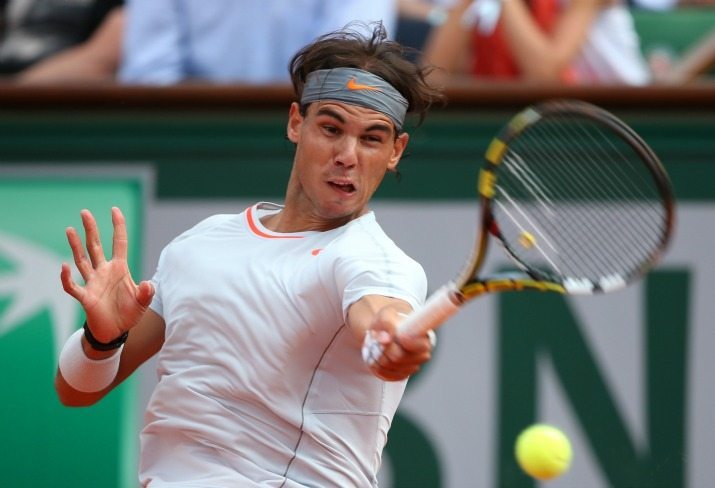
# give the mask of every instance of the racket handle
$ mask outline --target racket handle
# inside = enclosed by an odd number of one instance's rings
[[[419,336],[439,327],[448,319],[458,311],[461,305],[462,301],[458,292],[454,285],[449,284],[443,286],[433,293],[427,300],[421,309],[408,315],[403,322],[398,325],[398,334]]]
[[[423,308],[409,315],[398,326],[398,334],[413,335],[425,334],[441,325],[459,310],[462,302],[460,293],[454,285],[445,285],[439,289],[428,298]],[[382,346],[368,330],[365,336],[362,348],[362,357],[367,365],[373,365],[383,354]]]

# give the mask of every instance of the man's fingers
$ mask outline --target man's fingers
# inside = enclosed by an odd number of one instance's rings
[[[398,340],[402,346],[410,350],[421,350],[424,346],[423,336],[403,336],[398,333]],[[427,343],[430,349],[433,349],[436,345],[437,337],[435,331],[430,329],[426,333]],[[398,311],[397,315],[403,320],[409,315]]]
[[[418,336],[406,335],[398,335],[395,340],[404,350],[413,353],[421,353],[425,351],[431,351],[436,343],[436,334],[432,331]]]
[[[89,210],[83,209],[80,213],[85,231],[86,247],[92,264],[95,268],[106,261],[103,250],[96,221]]]
[[[154,293],[154,288],[150,281],[143,281],[139,283],[137,288],[136,297],[137,302],[143,307],[147,307],[151,303]]]
[[[371,369],[375,375],[382,379],[390,381],[399,381],[417,372],[420,368],[420,364],[414,363],[407,364],[405,363],[396,364],[385,360],[383,358],[379,358],[371,367]]]
[[[72,277],[70,266],[66,263],[62,263],[61,272],[60,278],[64,291],[81,303],[85,295],[85,290],[81,287],[77,285],[74,281]]]
[[[113,259],[117,259],[126,260],[127,256],[128,239],[127,235],[125,219],[120,209],[116,207],[112,207],[111,211],[113,227],[113,242],[112,255]]]
[[[381,379],[392,381],[401,380],[417,372],[423,364],[431,359],[431,353],[437,338],[433,331],[416,335],[410,335],[400,332],[398,325],[407,315],[389,307],[381,311],[371,330],[366,334],[362,349],[363,357],[373,373]]]
[[[425,350],[418,353],[406,351],[396,343],[392,343],[383,349],[382,354],[377,355],[371,363],[371,368],[375,374],[382,378],[390,377],[393,380],[398,379],[402,379],[418,371],[421,365],[430,359],[430,350]]]
[[[74,263],[85,281],[87,281],[92,271],[92,265],[87,258],[81,239],[74,228],[70,227],[66,229],[67,239],[73,254]]]
[[[387,347],[385,347],[381,359],[383,365],[396,365],[400,364],[409,365],[418,365],[429,360],[431,356],[431,349],[429,346],[409,349],[405,348],[401,343],[394,342]]]
[[[432,349],[436,341],[436,335],[428,333],[422,336],[414,337],[405,337],[400,341],[396,340],[381,344],[378,352],[373,352],[373,356],[368,363],[372,372],[378,377],[387,381],[398,381],[416,373],[420,368],[422,364],[430,360]]]

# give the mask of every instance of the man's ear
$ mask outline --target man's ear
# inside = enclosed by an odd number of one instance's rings
[[[290,107],[287,128],[287,139],[296,144],[297,144],[300,138],[300,131],[302,123],[304,119],[300,112],[300,107],[297,102],[293,102]]]
[[[388,171],[395,172],[409,140],[409,134],[403,133],[398,135],[394,142],[393,147],[393,151],[392,155],[389,160],[387,169]]]

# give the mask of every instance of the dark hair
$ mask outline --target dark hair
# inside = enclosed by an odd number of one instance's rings
[[[351,23],[346,28],[322,36],[296,53],[290,62],[289,69],[296,97],[300,100],[307,75],[315,70],[343,67],[357,68],[373,73],[389,83],[404,96],[408,103],[407,113],[418,114],[420,124],[424,119],[428,110],[433,103],[443,101],[443,96],[440,91],[430,86],[425,79],[431,68],[419,66],[407,58],[411,50],[394,41],[388,40],[386,32],[381,22],[369,24],[373,33],[367,37],[363,32],[355,29],[360,25],[365,26],[365,24]]]

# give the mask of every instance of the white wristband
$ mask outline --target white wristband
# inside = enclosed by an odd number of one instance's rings
[[[66,341],[59,358],[59,368],[64,379],[70,386],[76,390],[87,393],[101,391],[112,383],[118,371],[121,352],[124,346],[120,346],[112,356],[98,360],[91,359],[86,356],[82,344],[83,329],[79,329]]]

